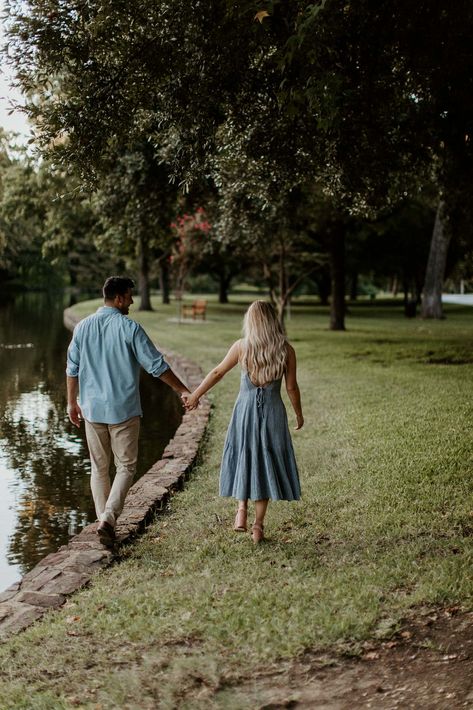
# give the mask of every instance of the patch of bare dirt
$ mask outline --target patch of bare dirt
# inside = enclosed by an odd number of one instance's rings
[[[309,652],[288,664],[237,682],[220,690],[213,699],[224,708],[257,708],[261,710],[275,710],[281,708],[312,708],[318,710],[350,710],[358,708],[417,710],[453,710],[457,708],[473,708],[473,613],[462,612],[456,607],[421,613],[389,641],[364,643],[361,655],[354,658]]]

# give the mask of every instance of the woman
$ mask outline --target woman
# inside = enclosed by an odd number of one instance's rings
[[[191,395],[183,394],[186,409],[191,410],[198,406],[199,399],[240,362],[242,370],[240,391],[236,401],[226,437],[220,475],[220,495],[237,499],[239,503],[234,525],[234,531],[245,532],[247,528],[248,499],[255,502],[255,518],[252,528],[253,543],[258,544],[264,539],[264,520],[269,500],[298,500],[300,496],[299,478],[284,404],[280,392],[281,382],[284,375],[287,392],[296,416],[298,431],[304,424],[299,389],[296,376],[296,353],[284,334],[272,305],[263,301],[254,301],[246,312],[243,325],[243,338],[234,343],[221,363],[211,371]]]

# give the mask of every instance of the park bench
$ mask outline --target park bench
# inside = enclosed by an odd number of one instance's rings
[[[181,309],[181,314],[183,318],[191,316],[194,320],[199,317],[205,320],[206,316],[206,311],[207,301],[203,300],[197,300],[190,304],[182,304]]]

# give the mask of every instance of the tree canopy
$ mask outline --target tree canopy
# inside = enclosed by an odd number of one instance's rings
[[[295,195],[321,194],[340,215],[337,228],[331,223],[334,288],[343,295],[343,236],[348,216],[381,217],[411,198],[417,200],[420,187],[428,183],[436,185],[436,201],[443,204],[443,232],[470,231],[473,100],[473,6],[466,0],[460,0],[453,10],[422,0],[413,7],[407,0],[344,2],[337,0],[302,0],[229,3],[225,0],[199,0],[190,6],[182,0],[131,3],[91,0],[82,3],[51,0],[7,0],[8,54],[16,69],[19,85],[27,94],[26,109],[35,123],[38,143],[54,162],[76,169],[90,186],[97,186],[104,175],[110,175],[110,158],[133,150],[145,136],[158,164],[164,164],[170,179],[182,190],[207,185],[219,193],[218,238],[229,241],[235,233],[235,208],[240,212],[239,234],[257,212],[277,244],[281,215],[288,215]],[[296,220],[284,232],[294,241],[297,231]]]
[[[178,182],[192,181],[210,171],[223,124],[239,147],[243,139],[266,160],[284,151],[292,157],[287,169],[298,165],[297,156],[312,176],[321,176],[338,199],[384,205],[398,191],[405,191],[407,176],[416,174],[422,164],[435,167],[446,186],[450,161],[441,159],[446,150],[467,162],[471,152],[472,80],[472,7],[463,0],[451,11],[423,0],[414,8],[407,1],[343,3],[337,0],[307,2],[231,3],[220,0],[193,3],[192,12],[184,1],[125,3],[89,1],[84,3],[30,0],[10,0],[6,3],[9,31],[9,50],[21,87],[30,93],[29,112],[37,123],[38,137],[44,148],[62,141],[61,158],[81,166],[87,173],[105,166],[109,149],[148,131],[159,152],[165,155]]]

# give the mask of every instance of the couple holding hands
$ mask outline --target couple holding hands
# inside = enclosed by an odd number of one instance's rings
[[[233,344],[220,364],[213,368],[193,393],[176,376],[139,324],[127,317],[133,301],[133,280],[123,277],[109,277],[103,287],[104,305],[94,314],[80,321],[74,331],[67,355],[68,416],[77,428],[84,419],[91,464],[91,488],[99,524],[96,531],[104,545],[114,545],[115,523],[123,508],[125,498],[136,471],[140,418],[142,413],[139,394],[139,376],[141,367],[173,388],[180,396],[187,411],[195,410],[201,397],[239,363],[241,367],[241,384],[225,440],[220,475],[220,496],[237,498],[238,506],[233,529],[239,533],[247,530],[248,500],[254,501],[255,515],[251,530],[253,542],[258,545],[264,538],[264,520],[269,500],[298,500],[300,496],[299,478],[284,404],[281,397],[281,384],[283,379],[300,430],[304,422],[296,373],[296,357],[282,330],[272,304],[257,300],[248,307],[243,323],[243,337]],[[109,470],[112,453],[116,467],[116,474],[112,485]]]

